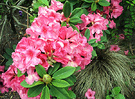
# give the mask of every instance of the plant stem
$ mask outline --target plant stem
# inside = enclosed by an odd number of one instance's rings
[[[7,15],[5,15],[4,23],[3,24],[2,29],[0,35],[0,44],[1,42],[1,41],[4,29],[5,25],[7,21]]]

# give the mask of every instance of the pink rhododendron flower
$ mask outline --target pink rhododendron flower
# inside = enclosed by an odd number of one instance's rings
[[[118,4],[123,0],[111,0],[111,5],[107,7],[103,7],[104,9],[104,13],[108,16],[106,17],[113,18],[114,17],[115,18],[119,17],[122,13],[123,9],[123,7]]]
[[[95,91],[93,91],[90,89],[89,88],[85,94],[85,97],[87,97],[87,99],[95,99],[95,95],[94,97],[95,93]]]
[[[51,6],[48,8],[55,10],[56,11],[64,9],[63,8],[63,4],[61,2],[53,0],[51,0]]]
[[[3,80],[1,73],[0,76],[0,84],[1,82],[0,87],[0,92],[2,93],[10,91],[8,89],[4,84],[4,78]],[[3,73],[4,71],[5,66],[0,66],[0,72]]]
[[[120,40],[125,39],[125,35],[123,34],[119,34],[119,39],[122,39]]]
[[[4,70],[5,66],[0,66],[0,72],[4,72]]]
[[[128,55],[129,51],[130,50],[127,50],[123,52],[126,54],[124,55]]]
[[[120,50],[121,49],[117,46],[119,45],[110,45],[110,51],[112,51],[116,52]]]
[[[111,24],[110,22],[109,26],[111,29],[116,28],[116,23],[112,20],[110,20]]]
[[[106,25],[108,24],[108,20],[103,18],[103,17],[100,16],[100,14],[94,14],[96,13],[92,14],[90,12],[87,16],[83,14],[81,16],[81,21],[82,19],[83,23],[78,24],[77,28],[78,26],[80,30],[81,30],[85,29],[85,31],[87,27],[90,31],[91,33],[89,34],[94,36],[90,37],[92,36],[89,37],[94,38],[98,40],[96,41],[100,41],[101,36],[103,36],[103,31],[101,30],[107,30],[107,26]],[[83,32],[85,32],[84,30]]]

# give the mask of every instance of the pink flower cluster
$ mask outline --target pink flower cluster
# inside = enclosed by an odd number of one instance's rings
[[[36,96],[38,97],[28,98],[27,94],[28,90],[28,88],[25,88],[20,85],[20,84],[24,79],[25,81],[25,75],[24,75],[20,77],[17,76],[17,68],[13,65],[11,65],[5,73],[2,73],[2,78],[4,81],[3,85],[4,85],[9,88],[12,88],[12,91],[17,91],[19,94],[21,98],[22,99],[40,99],[40,95]]]
[[[1,82],[0,87],[0,91],[1,93],[8,92],[8,88],[4,85],[4,78],[3,80],[1,73],[0,75],[0,84]],[[0,72],[3,73],[4,71],[5,66],[0,66]]]
[[[32,84],[34,81],[38,81],[40,79],[36,71],[35,70],[35,66],[39,64],[41,64],[46,70],[51,66],[53,66],[53,63],[60,62],[64,68],[66,66],[71,66],[75,67],[80,66],[82,70],[83,68],[91,62],[93,47],[87,43],[87,41],[86,37],[81,35],[77,31],[72,29],[71,27],[67,27],[65,26],[61,27],[62,16],[64,15],[55,11],[62,9],[63,5],[63,4],[54,0],[52,0],[52,4],[49,8],[45,7],[39,7],[38,17],[34,19],[33,23],[32,23],[31,27],[26,30],[26,33],[30,35],[28,38],[24,37],[21,40],[17,45],[15,52],[12,53],[13,63],[6,72],[2,74],[2,78],[4,79],[4,85],[5,85],[12,88],[12,91],[17,91],[22,99],[39,99],[40,95],[36,97],[32,98],[28,98],[27,93],[28,89],[21,86],[20,83],[25,79],[28,84]],[[25,77],[24,75],[20,77],[17,77],[17,67],[22,73],[26,73],[29,75]]]
[[[106,17],[109,19],[110,23],[109,25],[111,29],[116,28],[116,22],[115,24],[113,20],[110,19],[115,18],[116,18],[120,16],[122,14],[123,8],[123,7],[118,4],[123,1],[121,0],[111,0],[111,5],[107,7],[102,7],[104,8],[103,13],[108,16]]]
[[[86,29],[89,29],[90,31],[90,36],[89,40],[92,39],[97,39],[97,41],[100,41],[101,36],[103,36],[103,31],[101,30],[107,30],[107,26],[106,25],[108,24],[108,20],[100,16],[100,14],[94,14],[96,13],[92,14],[90,12],[87,16],[84,14],[81,15],[81,20],[84,22],[77,25],[76,26],[80,29],[78,30],[82,30],[82,34],[84,35]]]

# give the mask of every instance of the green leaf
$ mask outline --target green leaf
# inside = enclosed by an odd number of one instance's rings
[[[99,0],[98,4],[102,6],[109,6],[111,4],[106,0]]]
[[[91,4],[89,3],[84,2],[81,7],[82,8],[89,8]]]
[[[72,76],[68,77],[73,83],[76,82],[76,77],[74,75],[70,75]]]
[[[91,46],[94,47],[98,46],[98,43],[94,42],[96,43],[92,43]]]
[[[2,15],[0,15],[0,19],[2,19]]]
[[[70,90],[71,91],[68,91],[70,98],[75,99],[76,99],[76,96],[74,92]]]
[[[13,45],[13,50],[15,50],[17,45]]]
[[[118,95],[120,93],[121,89],[120,87],[116,87],[112,89],[112,94],[114,95]]]
[[[40,81],[34,82],[34,83],[30,85],[25,81],[27,80],[23,80],[20,85],[26,88],[30,88],[38,85],[44,84],[44,82]]]
[[[90,3],[94,2],[94,0],[83,0],[86,2]]]
[[[90,39],[92,40],[88,41],[88,44],[92,44],[96,42],[95,41],[98,39]]]
[[[69,87],[71,85],[69,83],[64,80],[56,79],[57,80],[53,80],[52,83],[54,86],[59,87]]]
[[[48,70],[48,74],[51,75],[55,72],[57,71],[60,66],[60,63],[56,62],[58,63],[54,63],[52,68],[51,66]]]
[[[89,13],[86,9],[82,9],[83,13],[83,14],[88,15]]]
[[[83,13],[81,8],[77,8],[73,10],[71,15],[70,18],[73,17],[80,17],[82,14]]]
[[[111,34],[109,30],[105,30],[105,31],[107,34]]]
[[[17,76],[20,77],[24,74],[17,68]]]
[[[81,69],[81,67],[80,66],[76,67],[76,70],[74,71],[77,71]]]
[[[35,97],[40,94],[44,86],[43,84],[41,85],[35,86],[29,89],[27,93],[28,97]]]
[[[48,0],[41,0],[42,2],[43,3],[47,6],[49,6],[49,4]]]
[[[78,17],[71,17],[69,22],[75,25],[78,23],[82,23],[82,20]]]
[[[61,28],[63,26],[65,26],[68,24],[66,22],[62,22],[61,24]]]
[[[6,63],[6,66],[12,65],[13,61],[12,57],[11,59],[10,57]]]
[[[50,86],[51,95],[52,95],[58,98],[63,99],[69,99],[69,95],[67,91],[63,88],[59,88],[54,86]]]
[[[94,49],[92,52],[92,56],[95,56],[93,57],[97,56],[96,51]]]
[[[69,1],[66,1],[63,7],[64,16],[67,18],[68,18],[71,12],[71,6]]]
[[[41,97],[40,99],[50,99],[50,92],[48,86],[47,85],[43,88],[42,92]]]
[[[63,79],[66,81],[71,85],[68,86],[73,86],[74,85],[73,81],[69,78]]]
[[[124,95],[120,94],[118,94],[118,95],[113,98],[115,99],[125,99]]]
[[[70,25],[75,31],[76,29],[79,34],[79,31],[77,27],[75,25],[71,24]]]
[[[44,74],[47,74],[45,68],[41,65],[39,64],[35,66],[37,72],[42,78]]]
[[[106,99],[113,99],[108,95],[107,94]]]
[[[67,66],[65,67],[64,67],[60,69],[54,73],[52,78],[57,79],[63,79],[68,77],[72,75],[74,72],[76,68],[75,67]]]
[[[12,57],[6,53],[4,53],[3,56],[5,59],[10,59]]]
[[[33,9],[37,9],[43,4],[41,3],[37,2],[33,4]]]
[[[88,29],[87,28],[84,35],[87,39],[88,40],[90,36],[90,30]]]
[[[105,49],[105,45],[102,43],[98,43],[98,46],[96,46],[100,49]]]
[[[6,48],[6,53],[10,56],[13,54],[11,53],[15,51],[14,50],[10,48]]]
[[[93,2],[91,6],[91,10],[94,11],[97,9],[97,6],[95,2]]]

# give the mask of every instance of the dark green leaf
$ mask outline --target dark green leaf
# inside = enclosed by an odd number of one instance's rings
[[[89,13],[86,9],[82,9],[83,13],[83,14],[88,15]]]
[[[89,8],[91,4],[89,3],[84,2],[81,7],[82,8]]]
[[[73,81],[69,78],[63,79],[66,81],[71,85],[68,86],[73,86],[74,85]]]
[[[81,67],[80,66],[76,67],[76,70],[74,71],[77,71],[81,69]]]
[[[3,56],[5,59],[10,59],[12,57],[6,53],[4,53]]]
[[[113,99],[108,95],[107,94],[106,99]]]
[[[78,23],[82,23],[82,20],[78,17],[71,17],[69,22],[75,25]]]
[[[51,75],[55,72],[57,71],[60,66],[60,63],[54,63],[52,68],[51,66],[48,70],[48,74]]]
[[[71,12],[71,6],[69,1],[66,1],[63,7],[64,16],[67,18],[68,18]]]
[[[16,48],[16,45],[13,45],[13,50],[17,49]]]
[[[104,6],[109,6],[111,4],[106,0],[99,0],[98,4],[99,2],[99,5]]]
[[[97,56],[96,51],[94,49],[92,52],[92,56]]]
[[[79,34],[79,31],[77,27],[75,25],[71,24],[70,25],[75,31],[76,29]]]
[[[12,57],[11,59],[10,57],[6,63],[7,66],[12,65],[13,61]]]
[[[93,2],[91,6],[91,10],[94,11],[97,9],[97,6],[95,2]]]
[[[61,24],[61,28],[63,26],[65,26],[68,24],[66,22],[62,22]]]
[[[47,74],[45,68],[41,65],[39,64],[35,66],[37,72],[42,78],[44,74]]]
[[[112,89],[112,94],[114,95],[118,95],[120,92],[121,88],[120,87],[116,87]]]
[[[24,74],[17,68],[17,76],[20,77]]]
[[[86,2],[90,3],[94,2],[94,0],[83,0]]]
[[[82,9],[81,8],[77,8],[73,10],[71,16],[69,17],[80,17],[82,14]]]
[[[90,30],[88,29],[87,28],[84,35],[87,39],[88,40],[90,36]]]
[[[94,42],[96,43],[92,43],[91,46],[94,47],[98,46],[98,43]]]
[[[35,97],[40,94],[44,86],[43,84],[41,85],[35,86],[29,89],[27,93],[28,97]]]
[[[15,51],[14,50],[10,48],[6,48],[6,53],[11,56],[13,54],[11,53]]]
[[[41,0],[42,2],[43,3],[47,6],[49,6],[49,4],[48,0]]]
[[[70,84],[64,80],[56,79],[57,80],[53,80],[52,83],[54,86],[59,87],[66,87],[70,86]]]
[[[50,86],[51,95],[52,95],[58,98],[63,99],[69,99],[69,95],[67,91],[63,88],[53,87],[55,86]]]
[[[72,75],[74,72],[76,68],[75,67],[67,66],[68,67],[64,67],[60,69],[54,73],[52,78],[57,79],[63,79],[68,77]]]
[[[70,98],[75,99],[76,99],[76,96],[74,92],[72,91],[68,91]]]
[[[118,95],[113,98],[115,99],[125,99],[124,95],[120,94],[118,94]]]
[[[67,77],[71,80],[73,81],[71,82],[76,82],[76,77],[73,75],[69,76],[71,77]]]
[[[90,39],[92,40],[88,41],[88,44],[92,44],[95,43],[96,39]]]
[[[20,85],[26,88],[30,88],[38,85],[44,84],[44,82],[40,81],[35,82],[31,85],[29,85],[26,81],[25,79],[24,81],[22,81]]]
[[[107,34],[111,34],[109,30],[105,30],[105,31]]]
[[[33,8],[36,9],[37,9],[43,4],[41,3],[37,2],[33,4]]]
[[[105,45],[102,43],[98,43],[98,46],[96,46],[100,49],[105,49]]]
[[[50,99],[50,94],[48,86],[45,86],[42,91],[41,98],[39,99]]]

